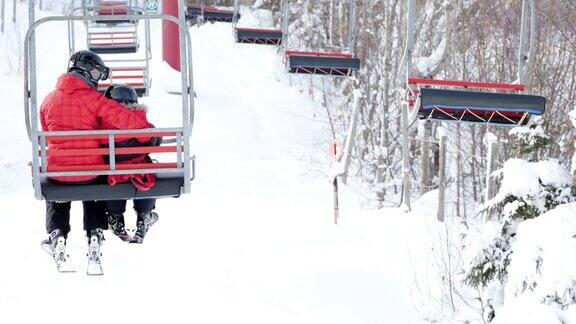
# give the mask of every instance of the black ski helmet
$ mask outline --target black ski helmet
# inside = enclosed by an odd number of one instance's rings
[[[138,104],[138,97],[136,92],[131,86],[124,84],[115,84],[110,86],[109,86],[105,92],[105,97],[112,99],[116,101],[125,105]]]
[[[110,74],[110,70],[105,64],[101,58],[95,53],[87,50],[83,50],[73,54],[70,58],[68,72],[76,71],[81,73],[85,76],[96,86],[100,80],[107,80]]]

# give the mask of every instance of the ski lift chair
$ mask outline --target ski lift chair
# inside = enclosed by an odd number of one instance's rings
[[[522,126],[530,124],[532,117],[544,114],[546,106],[546,98],[541,96],[524,94],[526,87],[523,83],[532,58],[532,51],[534,47],[536,31],[536,8],[534,0],[523,0],[521,26],[520,30],[519,65],[517,83],[510,84],[502,83],[460,81],[427,79],[414,77],[407,77],[407,96],[408,106],[412,111],[412,116],[422,119],[491,124],[492,125]],[[412,69],[412,55],[414,48],[415,10],[416,0],[408,0],[407,21],[407,39],[405,53],[406,75],[410,76]],[[403,125],[404,133],[409,125]],[[402,114],[408,114],[407,110]]]
[[[131,7],[131,0],[127,0],[125,1],[104,1],[96,2],[96,5],[93,10],[93,14],[100,17],[119,16],[125,16],[134,13],[134,8]],[[104,20],[96,19],[94,23],[98,24],[113,25],[127,23],[133,23],[133,21],[124,19],[108,20]]]
[[[408,78],[408,85],[416,88],[409,87],[409,101],[412,107],[418,110],[417,114],[420,119],[430,119],[434,120],[492,124],[499,125],[520,126],[527,125],[532,117],[544,114],[546,103],[546,97],[516,93],[488,92],[473,91],[469,89],[489,89],[493,91],[509,91],[520,92],[525,90],[525,86],[520,84],[509,84],[426,79],[420,78]],[[451,88],[459,88],[457,90]]]
[[[236,42],[239,43],[252,44],[275,45],[281,45],[282,41],[283,35],[282,31],[278,29],[262,29],[244,28],[236,27],[235,30]]]
[[[342,53],[327,53],[313,52],[291,51],[285,51],[288,72],[293,73],[308,74],[341,76],[350,76],[360,68],[360,59],[354,58],[352,54]]]
[[[320,52],[285,50],[285,60],[288,73],[340,76],[349,77],[360,68],[360,60],[352,54],[356,46],[356,10],[356,0],[349,0],[349,14],[348,21],[349,25],[348,44],[348,53]],[[282,43],[285,48],[288,48],[288,36],[290,12],[290,0],[285,0],[282,9],[282,29],[284,38]]]
[[[100,200],[176,197],[183,193],[189,193],[194,174],[194,158],[190,156],[190,135],[192,130],[194,106],[192,74],[191,39],[185,23],[169,15],[128,15],[126,19],[159,19],[176,23],[184,36],[185,46],[180,46],[182,89],[181,126],[165,128],[126,130],[40,131],[39,127],[37,101],[36,52],[34,32],[38,26],[47,22],[62,21],[90,21],[97,18],[93,16],[58,16],[46,17],[36,21],[31,14],[29,28],[24,41],[24,76],[25,116],[27,132],[32,144],[32,181],[36,199],[51,201]],[[153,172],[157,177],[157,184],[150,191],[140,191],[134,188],[132,184],[127,183],[111,186],[104,183],[93,183],[82,185],[74,185],[59,183],[49,179],[53,177],[90,175],[99,176],[118,174],[140,174]],[[110,163],[98,165],[82,165],[60,166],[48,165],[47,158],[57,156],[95,156],[109,156]],[[56,150],[50,149],[49,143],[53,141],[72,140],[76,139],[91,139],[108,140],[111,145],[107,148],[83,149],[64,149]],[[172,155],[172,161],[167,161],[136,164],[116,164],[116,156],[124,154],[168,154]],[[114,147],[115,139],[126,139],[138,137],[158,137],[171,138],[158,147]],[[33,10],[33,0],[29,4]]]
[[[215,6],[207,5],[203,4],[203,0],[201,4],[189,4],[186,11],[186,19],[195,23],[199,21],[216,22],[226,22],[230,23],[240,18],[240,14],[228,9],[222,9]]]
[[[100,31],[96,32],[92,31],[88,31],[88,49],[99,54],[111,54],[134,53],[138,52],[139,43],[136,29],[129,31]]]
[[[281,45],[283,37],[283,33],[281,29],[273,29],[251,28],[245,28],[237,27],[238,19],[240,18],[239,9],[239,0],[234,0],[234,17],[237,17],[233,22],[233,26],[235,34],[235,39],[237,43],[251,44],[274,45]]]

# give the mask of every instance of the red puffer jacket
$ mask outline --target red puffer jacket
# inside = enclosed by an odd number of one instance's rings
[[[40,110],[42,129],[46,131],[101,130],[101,125],[105,124],[118,129],[128,129],[149,128],[153,126],[148,122],[144,111],[128,109],[115,101],[105,97],[76,76],[69,74],[64,74],[58,78],[56,89],[46,96]],[[92,165],[104,164],[103,156],[79,156],[65,157],[49,156],[48,161],[48,166]],[[67,149],[91,149],[100,147],[100,140],[53,140],[47,142],[50,150]],[[93,180],[97,176],[68,176],[66,177],[56,177],[53,179],[64,182],[83,182]]]

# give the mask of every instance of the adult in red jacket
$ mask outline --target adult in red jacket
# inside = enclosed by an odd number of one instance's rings
[[[55,89],[44,99],[40,113],[42,128],[45,131],[88,130],[102,129],[101,124],[110,125],[118,129],[148,128],[153,126],[147,121],[145,112],[136,110],[130,110],[113,100],[106,98],[96,90],[99,81],[108,79],[109,70],[98,55],[89,51],[80,51],[71,56],[68,72],[60,76]],[[51,236],[42,244],[51,248],[53,257],[57,259],[66,257],[64,251],[66,238],[70,228],[69,222],[71,202],[46,202],[46,229]],[[83,201],[84,213],[84,227],[91,243],[96,237],[98,245],[103,238],[103,230],[107,228],[107,220],[103,202]],[[104,158],[100,156],[86,156],[60,157],[50,156],[48,160],[48,168],[55,166],[90,165],[104,164]],[[53,140],[47,142],[50,150],[67,149],[82,149],[99,148],[101,143],[97,140],[87,139],[83,140]],[[66,177],[56,177],[50,180],[70,184],[84,184],[97,180],[97,176],[68,176]],[[99,251],[97,254],[99,263]]]

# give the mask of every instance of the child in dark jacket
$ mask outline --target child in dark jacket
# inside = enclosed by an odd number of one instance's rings
[[[147,198],[145,199],[133,199],[133,207],[137,214],[136,230],[133,238],[128,234],[125,228],[124,213],[126,209],[126,200],[118,200],[106,201],[106,205],[109,228],[114,234],[124,241],[134,243],[142,243],[145,236],[149,229],[158,219],[158,214],[154,212],[156,198]],[[122,84],[117,84],[109,86],[105,93],[105,97],[112,99],[132,110],[147,110],[145,106],[138,103],[138,99],[136,91],[130,86]],[[134,174],[132,175],[109,175],[108,180],[109,184],[113,185],[117,183],[131,182],[137,189],[145,191],[150,189],[155,183],[155,176],[152,174]],[[133,138],[115,142],[115,147],[154,146],[160,145],[162,138],[151,138]],[[121,164],[152,162],[147,154],[131,154],[129,155],[116,155],[116,163]],[[101,127],[105,129],[111,126],[104,124]]]

